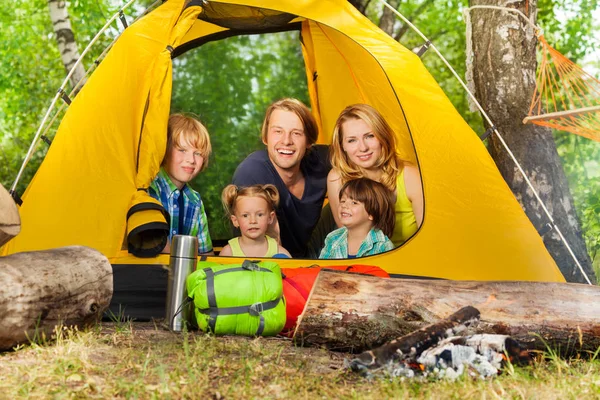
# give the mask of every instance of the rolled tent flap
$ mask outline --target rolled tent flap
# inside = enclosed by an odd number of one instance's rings
[[[146,191],[138,191],[133,197],[132,204],[127,213],[127,241],[128,251],[132,254],[139,257],[153,257],[159,254],[166,246],[169,234],[169,215],[159,201],[153,198]]]
[[[173,28],[168,34],[167,43],[155,59],[152,67],[151,79],[152,83],[148,97],[146,111],[144,115],[137,154],[135,184],[138,189],[133,197],[132,204],[127,214],[127,241],[128,251],[132,254],[139,257],[153,257],[159,254],[168,242],[170,216],[159,201],[149,196],[146,190],[158,172],[166,149],[166,136],[171,97],[172,71],[171,50],[179,45],[181,39],[193,24],[201,10],[200,6],[189,6],[179,13],[164,13],[172,19],[174,15],[178,15],[177,23],[169,21]]]

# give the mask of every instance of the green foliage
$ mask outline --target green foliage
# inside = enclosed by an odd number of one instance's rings
[[[577,63],[581,61],[585,55],[598,49],[597,29],[594,29],[594,21],[592,17],[592,12],[598,9],[599,4],[597,0],[540,0],[538,4],[538,23],[544,30],[544,34],[547,38],[549,43],[568,58]]]
[[[215,42],[210,42],[181,56],[174,61],[172,107],[171,112],[190,112],[198,115],[209,131],[213,148],[213,154],[209,161],[209,166],[192,184],[201,194],[206,207],[212,238],[222,239],[230,237],[229,226],[223,215],[220,199],[222,189],[230,182],[236,167],[248,154],[264,147],[259,136],[265,110],[271,102],[284,97],[295,97],[309,105],[305,71],[297,32],[281,33],[256,36],[241,36]]]
[[[570,187],[581,223],[582,229],[588,250],[592,259],[600,260],[600,143],[589,140],[582,137],[563,132],[555,132],[555,138],[559,154],[563,162],[563,167],[570,183]]]
[[[0,183],[6,188],[11,187],[35,134],[50,104],[67,73],[63,67],[50,19],[47,0],[31,0],[33,1],[4,2],[0,3],[0,61]],[[106,0],[91,2],[76,1],[68,3],[72,26],[80,53],[110,17],[123,4],[114,0]],[[22,193],[43,159],[48,147],[45,143],[40,142],[20,181],[17,192]],[[116,23],[99,40],[84,61],[85,69],[89,67],[119,32]],[[46,134],[50,139],[54,136],[62,115],[60,113]],[[53,111],[50,121],[57,111]],[[134,19],[128,14],[129,21]]]

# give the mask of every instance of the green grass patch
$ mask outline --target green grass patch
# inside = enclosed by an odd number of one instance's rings
[[[56,333],[56,341],[19,347],[16,351],[0,353],[0,398],[14,399],[29,398],[217,399],[277,399],[282,398],[307,399],[322,398],[361,399],[406,398],[430,399],[501,398],[546,399],[573,399],[600,398],[600,363],[597,353],[586,359],[564,360],[550,352],[539,356],[532,366],[508,366],[499,377],[486,380],[464,376],[455,382],[376,379],[368,380],[344,369],[342,360],[349,355],[315,348],[297,348],[291,340],[280,338],[216,337],[196,332],[172,333],[153,323],[129,323],[112,322],[84,331],[60,328]]]

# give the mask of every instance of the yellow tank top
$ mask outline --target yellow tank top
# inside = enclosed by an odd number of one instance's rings
[[[228,241],[232,251],[232,256],[241,257],[247,257],[243,252],[239,243],[239,236]],[[261,257],[271,257],[278,253],[278,244],[276,240],[268,236],[265,236],[267,240],[268,246],[267,253]]]
[[[395,247],[399,246],[403,243],[415,233],[417,229],[417,225],[411,202],[407,197],[404,178],[404,168],[397,177],[396,188],[395,218],[395,227],[391,239]]]

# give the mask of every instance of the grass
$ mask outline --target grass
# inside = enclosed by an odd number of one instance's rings
[[[551,351],[528,367],[510,366],[497,378],[486,380],[465,377],[455,382],[437,381],[424,382],[381,379],[367,380],[344,369],[343,360],[347,355],[314,348],[298,348],[288,339],[271,338],[213,337],[196,332],[180,334],[169,332],[157,324],[111,322],[83,331],[62,328],[57,330],[54,342],[21,346],[15,351],[0,353],[0,399],[74,398],[203,399],[250,399],[307,398],[379,399],[386,398],[455,399],[474,398],[573,399],[600,398],[600,362],[596,354],[586,360],[578,359],[564,360]]]

